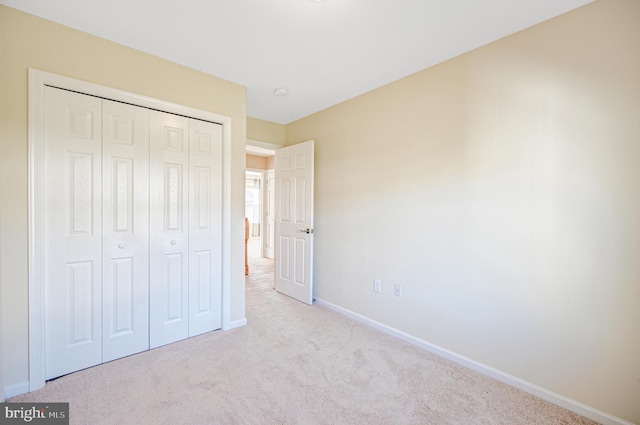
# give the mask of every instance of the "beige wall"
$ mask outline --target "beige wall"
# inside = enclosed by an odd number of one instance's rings
[[[246,91],[244,87],[172,63],[17,11],[0,5],[0,94],[0,118],[2,125],[0,136],[0,285],[2,292],[2,359],[4,375],[4,388],[22,385],[28,380],[28,310],[27,261],[28,245],[27,138],[27,68],[34,68],[228,116],[232,118],[232,219],[231,321],[244,320],[243,234],[246,121]]]
[[[256,142],[265,143],[271,145],[284,146],[285,140],[285,125],[263,120],[247,117],[247,139]],[[259,157],[251,155],[247,155],[247,168],[251,168],[264,170],[273,169],[275,165],[275,157]]]
[[[587,6],[288,125],[287,145],[311,139],[316,140],[315,296],[569,398],[636,423],[640,423],[640,24],[640,3],[636,0],[599,0]],[[393,297],[392,282],[404,284],[404,297]],[[372,292],[372,280],[383,280],[383,294]]]
[[[270,149],[279,146],[284,146],[285,140],[285,125],[263,120],[247,117],[247,139],[253,142],[258,142],[262,148],[268,146],[261,146],[268,143]],[[251,168],[264,170],[273,169],[275,165],[275,157],[259,157],[251,155],[247,155],[247,168]]]
[[[251,169],[266,170],[267,168],[267,158],[265,157],[258,156],[246,154],[246,168]]]
[[[266,169],[269,170],[275,169],[275,156],[271,156],[266,158]]]
[[[285,141],[285,127],[284,125],[268,121],[247,117],[247,139],[276,145],[283,146]]]
[[[246,157],[246,167],[250,169],[267,170],[274,169],[275,165],[275,156],[265,157],[257,156],[248,154]]]

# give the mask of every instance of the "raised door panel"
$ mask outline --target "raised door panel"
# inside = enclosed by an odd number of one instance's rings
[[[150,111],[150,243],[149,247],[150,257],[150,347],[152,348],[186,338],[189,333],[189,277],[189,236],[188,212],[189,200],[189,119],[157,111]]]
[[[221,166],[222,126],[198,120],[189,119],[189,130],[190,153],[189,158],[189,268],[189,336],[201,334],[221,327],[221,175]]]
[[[103,289],[103,361],[108,361],[149,349],[149,109],[105,100],[103,104],[103,153],[102,157],[103,207]]]
[[[44,127],[45,149],[44,160],[46,177],[45,184],[44,252],[45,282],[45,378],[50,379],[77,370],[101,363],[102,359],[101,314],[102,310],[101,283],[101,134],[101,100],[58,89],[46,87],[45,92],[45,120]]]

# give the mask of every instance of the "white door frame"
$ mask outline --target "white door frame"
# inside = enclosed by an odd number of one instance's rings
[[[29,68],[29,130],[28,143],[29,177],[29,350],[29,392],[45,387],[45,379],[44,260],[44,230],[44,134],[43,130],[44,114],[44,87],[51,86],[71,90],[87,94],[213,122],[223,124],[222,164],[222,330],[231,329],[230,306],[231,186],[231,119],[232,118],[152,98]]]
[[[264,189],[263,187],[265,178],[265,174],[264,170],[251,168],[245,168],[245,183],[247,172],[261,175],[259,176],[260,183],[259,193],[260,205],[260,210],[259,214],[260,218],[260,257],[263,257],[264,251],[264,231],[263,233],[264,225],[263,227],[264,219],[263,215],[264,207]],[[245,191],[246,189],[246,182],[245,184]],[[245,215],[246,217],[246,210]]]
[[[269,174],[273,174],[273,185],[275,185],[275,168],[264,170],[263,176],[264,176],[263,182],[264,186],[263,191],[263,207],[262,218],[264,225],[264,229],[265,231],[263,235],[262,246],[263,250],[262,253],[263,257],[274,259],[275,257],[275,231],[271,239],[268,224],[268,217],[266,213],[270,204],[268,186],[269,188]],[[271,247],[270,255],[267,255],[267,241],[269,241]],[[275,198],[274,200],[274,208],[275,210]],[[273,225],[275,225],[275,216],[274,221]],[[274,215],[274,211],[270,212]],[[275,193],[275,186],[274,191]]]

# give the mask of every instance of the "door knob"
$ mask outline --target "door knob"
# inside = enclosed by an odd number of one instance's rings
[[[123,243],[119,243],[118,246],[119,249],[123,249],[125,246],[125,244]]]
[[[309,234],[313,234],[313,229],[308,228],[306,229],[300,229],[299,232]]]
[[[170,244],[172,245],[176,245],[177,241],[176,243],[176,240],[171,240]]]

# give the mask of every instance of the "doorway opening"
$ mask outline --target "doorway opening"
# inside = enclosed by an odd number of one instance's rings
[[[274,210],[275,206],[274,191],[275,178],[274,180],[275,147],[254,146],[248,142],[246,152],[245,189],[245,216],[247,220],[246,227],[246,257],[245,272],[253,278],[259,274],[261,279],[269,279],[272,283],[274,280],[274,240],[275,236],[274,227]],[[259,142],[253,142],[257,145],[267,145]]]
[[[266,239],[264,234],[263,213],[263,172],[247,170],[245,178],[245,216],[248,220],[248,250],[247,254],[248,258],[260,258],[264,256],[264,244],[263,239]]]
[[[278,148],[271,160],[272,167],[265,166],[269,159],[252,157],[247,151],[246,212],[253,217],[253,222],[249,222],[249,217],[245,217],[245,275],[251,275],[251,265],[249,259],[249,241],[262,241],[258,251],[252,249],[251,258],[261,262],[270,261],[273,270],[270,274],[274,289],[299,301],[309,305],[313,305],[313,261],[314,205],[313,201],[314,187],[314,140],[309,141]],[[270,241],[271,232],[267,230],[269,222],[265,219],[273,210],[273,241]],[[270,242],[274,242],[274,259],[270,260],[264,256]],[[274,195],[260,206],[259,203],[265,196]],[[266,164],[256,170],[250,164]],[[272,177],[265,177],[270,169],[273,169]],[[267,190],[269,182],[273,182],[273,190]],[[251,277],[245,281],[251,283]],[[250,173],[257,170],[258,174]]]

